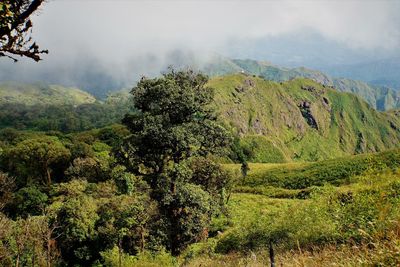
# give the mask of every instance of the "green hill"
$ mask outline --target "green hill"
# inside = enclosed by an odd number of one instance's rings
[[[250,160],[257,162],[279,162],[295,160],[306,161],[312,161],[368,152],[376,152],[400,146],[400,118],[393,112],[379,112],[372,108],[363,100],[353,94],[339,92],[309,79],[300,78],[279,83],[244,74],[235,74],[212,79],[208,84],[216,89],[215,104],[222,120],[235,132],[242,137],[241,144],[244,149],[250,150]]]
[[[308,69],[303,67],[295,68],[283,68],[264,61],[246,60],[233,59],[233,60],[220,57],[215,57],[201,69],[212,76],[242,72],[263,77],[268,80],[281,82],[301,77],[311,79],[325,86],[333,87],[339,91],[346,92],[351,92],[361,97],[370,104],[373,108],[384,111],[396,108],[400,108],[400,92],[391,89],[391,88],[380,86],[375,86],[364,82],[341,78],[334,78],[319,71]]]
[[[0,83],[0,104],[11,103],[18,103],[28,105],[34,105],[38,104],[45,105],[51,104],[52,105],[77,105],[89,103],[93,103],[97,100],[93,96],[88,93],[75,88],[69,88],[58,85],[48,85],[40,83],[29,84],[13,82]]]

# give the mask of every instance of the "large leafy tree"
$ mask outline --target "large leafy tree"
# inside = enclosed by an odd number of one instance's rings
[[[18,60],[14,56],[28,57],[36,61],[41,60],[41,54],[49,52],[46,50],[40,50],[38,45],[33,41],[31,36],[32,22],[30,18],[35,11],[40,7],[45,0],[2,0],[0,3],[0,57],[8,57],[16,61]]]
[[[200,179],[194,182],[193,171],[190,167],[190,159],[194,157],[206,157],[209,153],[214,153],[227,146],[230,142],[230,138],[226,130],[218,124],[211,106],[214,90],[206,86],[208,80],[206,76],[192,71],[176,71],[171,69],[160,77],[152,79],[142,78],[136,87],[132,90],[134,106],[138,112],[126,116],[123,121],[132,134],[127,138],[120,155],[129,170],[145,178],[152,190],[152,197],[158,202],[164,217],[163,223],[159,229],[164,229],[166,246],[171,250],[173,254],[178,254],[187,244],[197,241],[206,235],[206,231],[212,212],[212,194],[205,189],[214,187],[199,184]],[[207,178],[203,180],[209,182]]]
[[[22,185],[22,186],[31,181],[36,182],[35,179],[40,178],[42,182],[48,186],[51,185],[54,172],[63,173],[64,170],[70,159],[71,153],[56,137],[51,137],[48,136],[44,137],[39,137],[25,140],[20,142],[15,146],[5,151],[5,156],[9,171],[20,178],[25,178],[25,181],[17,180],[17,184]]]

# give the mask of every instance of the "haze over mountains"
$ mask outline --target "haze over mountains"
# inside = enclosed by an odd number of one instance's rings
[[[262,77],[268,80],[277,81],[286,81],[298,77],[310,78],[324,85],[333,87],[340,91],[355,93],[363,98],[374,108],[380,110],[388,110],[400,107],[400,93],[397,89],[400,82],[400,58],[389,59],[390,64],[385,64],[386,60],[376,64],[372,63],[360,63],[356,65],[347,65],[343,67],[326,67],[329,72],[337,76],[329,75],[321,71],[302,67],[296,67],[290,68],[278,66],[272,63],[247,59],[232,59],[211,53],[202,53],[186,52],[177,50],[169,53],[163,58],[149,56],[130,62],[126,68],[133,71],[131,79],[127,78],[126,70],[116,77],[114,72],[109,72],[108,68],[94,58],[82,57],[82,63],[72,62],[50,68],[40,65],[33,70],[29,70],[31,65],[19,64],[10,65],[6,68],[0,64],[0,81],[7,81],[14,80],[26,82],[38,81],[51,84],[60,84],[68,87],[75,86],[88,92],[100,99],[104,99],[109,93],[125,88],[132,88],[134,84],[142,75],[149,76],[157,76],[169,66],[180,68],[193,68],[204,72],[212,77],[220,75],[244,72]]]

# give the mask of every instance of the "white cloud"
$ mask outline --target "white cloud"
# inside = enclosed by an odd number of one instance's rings
[[[74,53],[75,49],[85,47],[97,53],[101,53],[112,58],[120,58],[129,53],[137,54],[158,51],[165,51],[174,48],[212,49],[224,43],[231,38],[244,39],[278,35],[306,28],[315,30],[324,36],[353,48],[373,49],[377,48],[388,49],[400,48],[400,25],[398,17],[400,3],[393,1],[266,1],[139,1],[126,1],[54,0],[44,6],[40,15],[36,19],[35,34],[43,46],[47,46],[55,53]]]
[[[295,1],[274,1],[182,0],[149,1],[131,0],[49,0],[34,19],[34,37],[41,47],[50,50],[50,54],[39,64],[23,60],[17,66],[7,67],[11,62],[0,61],[2,68],[6,65],[6,73],[17,73],[22,77],[41,77],[52,76],[54,72],[65,80],[72,80],[77,76],[72,72],[89,61],[91,66],[98,67],[119,80],[127,81],[142,74],[157,72],[171,61],[170,53],[175,50],[196,51],[196,56],[201,57],[206,50],[235,57],[250,55],[258,59],[271,59],[284,62],[292,60],[298,64],[306,64],[304,60],[313,56],[325,59],[333,64],[335,59],[350,59],[347,49],[354,51],[354,56],[360,58],[360,51],[367,55],[387,50],[386,55],[399,55],[400,43],[400,1],[367,0],[351,1],[346,0],[326,1],[309,0]],[[298,43],[297,34],[302,31],[317,33],[335,45],[344,46],[334,52],[330,46],[323,48],[318,39],[310,44],[312,53],[308,55],[304,51],[297,48]],[[242,51],[260,39],[272,42],[280,38],[268,55],[262,45],[254,45],[254,51]],[[326,56],[335,53],[331,59]]]

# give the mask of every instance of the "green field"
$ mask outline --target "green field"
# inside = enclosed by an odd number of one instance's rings
[[[333,165],[331,161],[311,163],[261,164],[249,164],[250,168],[248,175],[242,182],[248,186],[238,185],[229,202],[231,224],[223,233],[207,243],[193,245],[186,255],[186,266],[264,266],[269,264],[268,249],[270,241],[274,242],[277,263],[286,266],[354,266],[359,264],[367,266],[394,266],[400,264],[399,249],[400,236],[398,231],[400,215],[400,190],[399,151],[390,151],[384,153],[349,157],[335,160],[342,164],[337,166],[360,165],[353,171],[327,181],[322,185],[309,184],[311,186],[302,190],[275,187],[267,177],[282,175],[292,179],[304,177],[305,173],[312,181]],[[224,164],[225,169],[238,170],[241,165],[233,164]],[[365,168],[365,157],[369,160]],[[370,241],[375,245],[371,249]],[[259,182],[252,184],[252,180]],[[264,183],[261,188],[260,181]],[[308,190],[306,195],[303,190]]]

